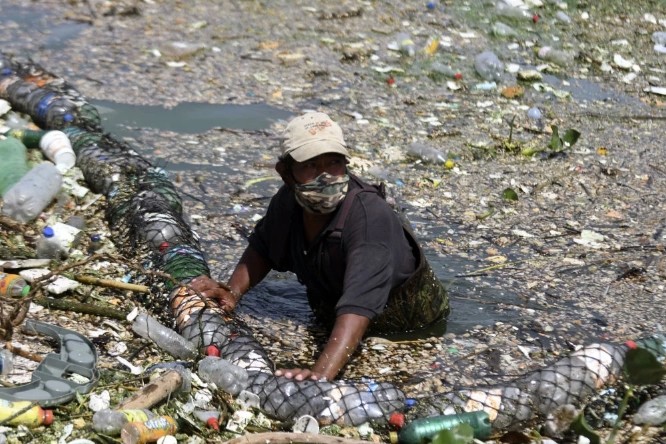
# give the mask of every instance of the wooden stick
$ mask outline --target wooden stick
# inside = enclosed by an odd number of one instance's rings
[[[127,313],[108,307],[77,302],[67,299],[56,299],[43,297],[33,298],[33,302],[34,302],[47,308],[52,309],[74,312],[93,315],[120,320],[126,320]]]
[[[144,387],[138,392],[123,402],[117,409],[133,409],[150,408],[156,405],[176,391],[180,389],[183,383],[183,377],[177,370],[170,370],[165,373]]]
[[[39,362],[43,361],[44,357],[40,355],[27,351],[19,347],[15,346],[9,341],[5,343],[5,348],[12,353],[19,356],[26,358],[35,362]]]
[[[150,289],[146,286],[142,285],[125,283],[125,282],[108,279],[104,279],[86,275],[76,275],[75,278],[78,281],[87,284],[95,285],[120,289],[143,293],[150,293]]]
[[[339,444],[369,444],[369,441],[357,440],[325,435],[304,433],[278,432],[269,432],[265,433],[247,434],[224,442],[227,444],[263,444],[267,443],[276,444],[296,444],[300,443]]]

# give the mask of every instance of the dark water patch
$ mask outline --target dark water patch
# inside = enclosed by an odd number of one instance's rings
[[[4,0],[1,4],[0,17],[0,26],[7,28],[13,28],[17,31],[12,36],[16,39],[12,42],[2,42],[4,46],[24,45],[31,40],[31,45],[43,50],[61,50],[67,47],[70,41],[78,37],[91,24],[75,21],[56,21],[52,14],[43,8],[24,7],[10,4]],[[21,34],[26,34],[25,39]]]
[[[606,102],[615,104],[632,106],[638,108],[649,109],[646,105],[637,98],[607,86],[603,86],[600,84],[588,79],[566,78],[561,78],[551,75],[543,74],[543,82],[557,89],[569,92],[574,100],[578,102]]]
[[[190,102],[182,102],[172,108],[160,106],[126,104],[105,100],[91,100],[90,103],[97,108],[101,116],[103,128],[118,137],[134,137],[144,128],[148,128],[185,134],[194,134],[203,133],[216,128],[221,128],[243,130],[260,130],[268,128],[276,121],[289,119],[294,113],[261,103],[245,105],[229,104],[217,104]]]

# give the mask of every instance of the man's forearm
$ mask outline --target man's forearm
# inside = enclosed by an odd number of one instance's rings
[[[370,321],[367,317],[353,314],[346,314],[337,317],[328,341],[312,370],[314,372],[323,376],[328,380],[334,379],[351,357],[356,350],[364,335],[369,325]]]

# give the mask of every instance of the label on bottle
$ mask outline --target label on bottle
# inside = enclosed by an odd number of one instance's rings
[[[126,409],[121,411],[126,418],[127,418],[128,422],[142,422],[146,421],[150,419],[148,415],[144,410],[138,409]]]

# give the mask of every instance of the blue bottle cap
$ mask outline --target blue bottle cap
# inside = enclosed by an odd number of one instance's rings
[[[90,236],[91,241],[93,242],[97,242],[101,241],[101,235],[99,234],[94,234]]]
[[[44,236],[48,238],[53,237],[54,235],[54,231],[52,227],[48,226],[46,226],[45,228],[44,226],[43,232],[42,230]]]
[[[409,408],[413,407],[418,403],[416,399],[412,398],[406,398],[404,402],[406,407]]]

